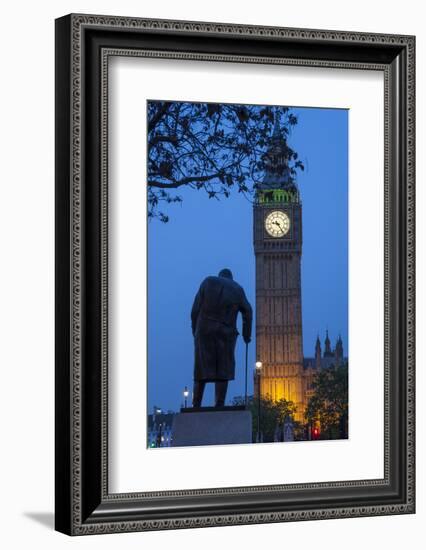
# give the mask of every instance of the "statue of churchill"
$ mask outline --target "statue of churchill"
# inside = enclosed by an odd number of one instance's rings
[[[235,359],[234,355],[236,342],[238,335],[236,324],[238,313],[242,313],[243,327],[243,338],[246,343],[250,343],[252,326],[252,308],[245,295],[243,288],[233,280],[232,272],[228,269],[222,269],[217,276],[210,276],[204,279],[195,297],[191,313],[192,329],[195,347],[194,372],[193,407],[200,407],[206,382],[215,382],[215,407],[224,406],[227,391],[228,381],[235,378]]]

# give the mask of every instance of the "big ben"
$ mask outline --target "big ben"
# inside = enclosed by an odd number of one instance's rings
[[[262,363],[260,378],[255,377],[255,385],[260,379],[260,393],[262,397],[278,401],[283,398],[292,401],[297,407],[295,419],[301,421],[306,407],[303,374],[303,354],[301,298],[302,221],[302,207],[299,191],[293,174],[289,167],[289,149],[277,117],[265,159],[265,172],[263,180],[257,190],[253,216],[254,230],[254,244],[256,275],[256,360]]]

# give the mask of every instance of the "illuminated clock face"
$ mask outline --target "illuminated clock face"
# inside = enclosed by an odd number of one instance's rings
[[[282,237],[287,234],[290,228],[290,218],[285,212],[281,211],[274,211],[269,213],[265,220],[265,226],[266,230],[270,236],[277,238]]]

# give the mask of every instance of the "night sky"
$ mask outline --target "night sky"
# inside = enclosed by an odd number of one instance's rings
[[[182,204],[170,204],[165,211],[171,218],[167,224],[155,219],[148,222],[148,403],[149,413],[155,405],[164,410],[178,410],[183,401],[182,392],[185,385],[192,391],[193,355],[193,339],[191,331],[190,313],[194,297],[202,280],[209,275],[216,275],[224,267],[230,268],[236,281],[242,285],[250,302],[255,310],[255,267],[252,237],[252,204],[236,191],[227,199],[208,199],[206,192],[181,188],[178,193],[183,199]],[[327,327],[333,347],[340,332],[346,356],[348,349],[348,110],[338,109],[294,108],[292,112],[298,116],[298,124],[292,130],[287,142],[299,155],[305,166],[305,172],[299,172],[297,177],[303,208],[302,298],[304,357],[313,357],[316,337],[320,335],[322,347]],[[245,346],[240,336],[236,348],[236,379],[228,384],[227,404],[235,396],[244,394]],[[255,358],[255,326],[249,350],[249,393],[253,392],[252,375]],[[207,384],[203,405],[213,405],[213,384]],[[237,325],[240,332],[241,319]]]

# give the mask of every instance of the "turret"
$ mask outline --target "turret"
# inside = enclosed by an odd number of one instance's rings
[[[321,345],[320,340],[318,335],[317,338],[315,348],[315,368],[319,371],[321,368]]]
[[[343,344],[342,339],[340,334],[339,337],[336,343],[335,350],[334,354],[335,352],[336,363],[339,364],[343,359]]]
[[[334,355],[331,349],[331,344],[328,333],[328,329],[326,332],[325,347],[324,353],[324,357],[333,357]]]

